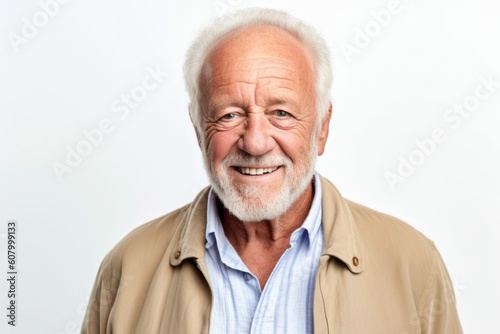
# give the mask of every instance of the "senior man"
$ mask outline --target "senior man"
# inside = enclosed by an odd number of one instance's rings
[[[192,203],[138,228],[125,237],[105,258],[99,270],[81,333],[339,333],[346,334],[461,333],[452,286],[440,255],[431,241],[401,221],[344,199],[329,181],[315,173],[315,159],[324,152],[332,110],[330,99],[332,75],[327,48],[322,38],[309,26],[285,13],[271,10],[249,9],[217,20],[200,34],[189,50],[185,67],[186,84],[191,98],[190,113],[211,185],[200,193]]]

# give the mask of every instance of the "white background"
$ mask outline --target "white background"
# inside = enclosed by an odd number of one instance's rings
[[[8,219],[18,220],[18,326],[14,329],[6,324],[7,282],[2,278],[0,285],[1,333],[77,333],[97,269],[104,255],[131,229],[189,202],[207,182],[188,112],[181,69],[185,51],[197,31],[229,6],[236,8],[259,5],[288,10],[319,28],[332,49],[334,65],[334,113],[326,152],[317,169],[335,183],[345,197],[405,220],[436,242],[454,281],[460,315],[465,333],[499,333],[500,298],[498,259],[499,250],[500,159],[499,136],[500,76],[500,6],[493,1],[400,0],[397,14],[392,14],[387,25],[378,30],[374,13],[389,8],[389,1],[310,1],[191,0],[69,1],[45,22],[41,6],[37,0],[0,1],[0,267],[6,275],[6,228]],[[150,68],[169,73],[127,116],[112,111],[123,95],[136,91]],[[453,105],[472,102],[481,78],[491,77],[497,86],[474,109],[460,124],[443,119]],[[386,179],[386,172],[396,173],[401,158],[409,159],[411,155],[420,165],[391,189]],[[56,176],[54,162],[64,165],[69,149],[86,148],[86,156],[69,172]],[[104,118],[113,122],[113,128],[96,146],[86,147],[84,132],[97,128]],[[415,141],[423,141],[440,127],[447,139],[435,145],[432,153],[422,159]],[[23,26],[35,19],[40,28],[28,38],[23,37]],[[367,29],[372,36],[360,44],[359,31]],[[358,50],[350,57],[341,50],[348,44]],[[16,45],[14,36],[26,39]]]

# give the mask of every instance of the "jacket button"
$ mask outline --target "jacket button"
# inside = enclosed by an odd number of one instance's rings
[[[181,252],[179,249],[174,255],[174,257],[176,260],[180,258]]]
[[[358,266],[359,265],[359,261],[358,256],[357,258],[356,256],[352,258],[352,262],[354,266]]]

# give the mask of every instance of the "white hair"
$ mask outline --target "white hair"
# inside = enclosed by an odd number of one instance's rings
[[[331,103],[330,93],[332,84],[332,69],[330,63],[330,53],[325,41],[313,27],[285,12],[271,9],[255,8],[251,8],[236,11],[214,20],[208,27],[201,31],[189,49],[184,66],[184,75],[186,87],[190,97],[189,113],[194,126],[199,134],[203,134],[200,114],[203,110],[200,106],[201,96],[200,82],[201,72],[208,57],[214,46],[230,33],[250,27],[263,25],[277,27],[287,32],[301,42],[311,56],[316,78],[316,99],[317,123],[316,131],[319,135],[319,127],[327,114]]]

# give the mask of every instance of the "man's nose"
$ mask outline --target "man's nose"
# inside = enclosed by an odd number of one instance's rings
[[[271,134],[271,125],[266,115],[258,114],[249,114],[245,122],[245,127],[242,134],[237,143],[239,149],[242,150],[251,155],[258,156],[264,155],[272,150],[276,144]]]

